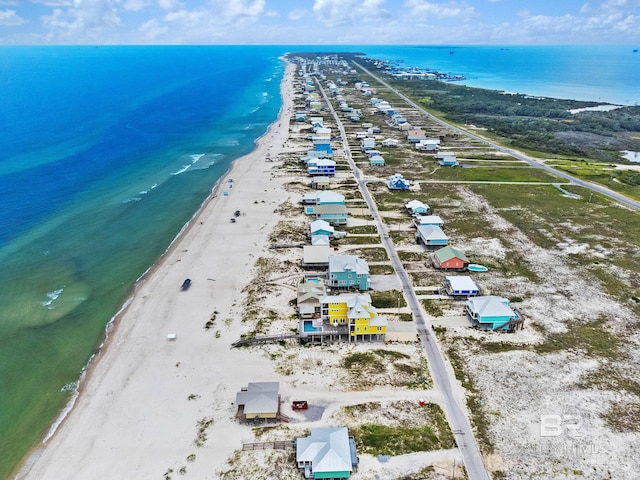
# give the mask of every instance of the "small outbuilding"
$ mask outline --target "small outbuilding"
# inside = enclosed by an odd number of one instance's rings
[[[253,382],[244,387],[236,394],[236,402],[238,409],[236,416],[242,424],[248,421],[257,421],[261,420],[266,421],[280,421],[280,405],[279,382]]]

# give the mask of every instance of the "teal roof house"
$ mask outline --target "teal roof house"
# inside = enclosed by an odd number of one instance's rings
[[[296,460],[298,468],[304,472],[305,479],[338,479],[349,478],[352,472],[356,471],[358,462],[354,437],[349,437],[347,427],[312,429],[310,437],[300,437],[296,439]]]
[[[311,236],[323,235],[329,237],[333,235],[335,231],[334,227],[333,227],[327,222],[323,220],[316,220],[311,222],[310,221],[308,235]]]
[[[428,215],[430,212],[430,207],[422,202],[414,199],[408,202],[405,206],[405,208],[409,214],[414,215]]]
[[[341,255],[331,255],[329,258],[329,264],[327,276],[327,286],[335,288],[356,288],[360,291],[365,291],[370,289],[370,275],[368,263],[364,260],[354,255],[343,254]]]
[[[509,307],[509,300],[502,297],[494,296],[480,296],[466,300],[465,311],[473,326],[482,330],[491,330],[510,331],[515,330],[518,326],[522,327],[522,321],[517,313]]]

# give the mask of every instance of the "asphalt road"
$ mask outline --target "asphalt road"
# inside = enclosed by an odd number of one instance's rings
[[[541,162],[518,151],[507,148],[492,142],[482,137],[450,124],[436,117],[427,111],[377,76],[362,66],[354,62],[354,65],[384,85],[410,105],[422,113],[432,121],[446,127],[455,132],[473,139],[498,150],[504,153],[508,154],[533,166],[563,178],[574,184],[591,190],[606,196],[626,206],[640,211],[640,203],[607,188],[603,186],[589,182],[576,178],[565,172],[552,168]]]
[[[325,91],[320,82],[316,82],[338,125],[344,146],[344,152],[373,217],[383,244],[387,251],[393,267],[400,279],[403,292],[416,324],[422,347],[430,366],[435,385],[442,393],[444,411],[463,459],[469,480],[490,480],[483,463],[480,451],[464,409],[460,404],[453,390],[454,375],[452,368],[447,368],[436,339],[427,326],[418,300],[409,277],[404,268],[398,256],[394,245],[389,236],[387,227],[382,221],[374,201],[365,185],[365,181],[352,158],[345,129]]]

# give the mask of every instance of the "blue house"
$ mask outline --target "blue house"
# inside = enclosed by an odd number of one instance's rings
[[[408,190],[410,187],[410,181],[403,178],[401,174],[397,173],[389,177],[387,181],[387,185],[390,190]]]
[[[332,160],[328,159],[309,159],[307,166],[307,171],[309,175],[313,176],[317,175],[326,176],[335,176],[335,168],[336,162]]]
[[[405,208],[409,214],[418,216],[427,215],[430,213],[430,207],[422,202],[417,200],[410,200],[405,206]]]
[[[467,300],[465,307],[465,311],[473,326],[482,330],[490,330],[511,331],[522,325],[522,321],[516,312],[510,308],[508,299],[497,296],[480,296]]]
[[[433,225],[418,225],[417,230],[416,239],[418,243],[424,244],[426,248],[435,247],[445,247],[448,243],[448,238],[439,226]]]
[[[329,266],[327,276],[327,286],[337,288],[356,288],[361,291],[369,290],[370,286],[370,276],[368,263],[364,260],[354,255],[343,254],[341,255],[331,255],[329,258]]]
[[[385,162],[384,158],[380,155],[373,155],[369,157],[369,162],[371,166],[385,166]]]
[[[308,232],[309,236],[316,236],[320,235],[330,237],[334,235],[335,229],[327,222],[321,219],[310,222],[309,226],[309,230]]]
[[[479,291],[479,287],[475,283],[470,276],[446,276],[443,286],[446,293],[452,296],[465,296],[469,297],[478,295]]]

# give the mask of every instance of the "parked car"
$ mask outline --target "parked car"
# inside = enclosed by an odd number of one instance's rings
[[[191,283],[191,279],[187,278],[188,279],[185,279],[181,286],[181,290],[186,290],[190,287]]]

